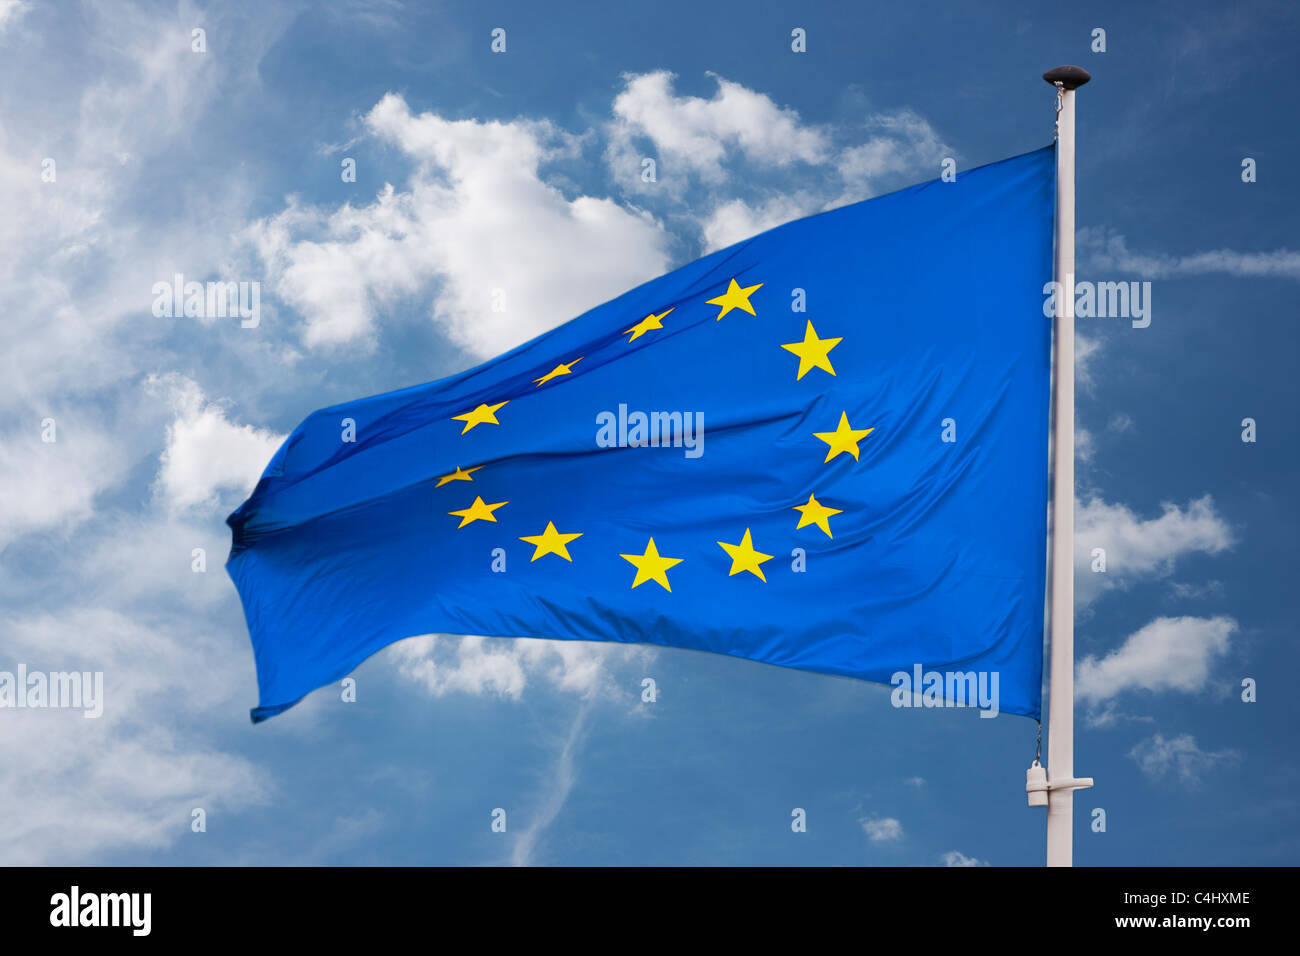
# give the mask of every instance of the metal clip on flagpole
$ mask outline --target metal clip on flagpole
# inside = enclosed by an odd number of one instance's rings
[[[1093,785],[1093,779],[1073,777],[1073,686],[1074,404],[1075,90],[1092,79],[1087,71],[1077,66],[1062,66],[1044,73],[1043,79],[1057,88],[1057,163],[1054,276],[1056,293],[1052,453],[1053,477],[1050,606],[1049,722],[1048,767],[1045,771],[1037,756],[1027,772],[1026,790],[1029,806],[1047,806],[1047,866],[1072,866],[1073,792]]]

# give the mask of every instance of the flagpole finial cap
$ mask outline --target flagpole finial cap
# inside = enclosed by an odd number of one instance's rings
[[[1043,79],[1050,84],[1055,85],[1059,83],[1066,90],[1073,90],[1089,82],[1091,78],[1090,73],[1081,67],[1070,65],[1062,65],[1043,74]]]

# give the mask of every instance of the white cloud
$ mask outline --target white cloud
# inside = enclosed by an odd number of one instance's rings
[[[722,248],[817,210],[820,203],[808,194],[775,195],[753,206],[741,199],[733,199],[718,204],[702,223],[702,231],[706,252]]]
[[[1109,589],[1126,586],[1136,577],[1165,575],[1171,572],[1177,559],[1193,553],[1216,554],[1233,546],[1234,539],[1230,528],[1216,510],[1211,496],[1207,495],[1189,502],[1184,509],[1168,502],[1163,505],[1163,512],[1158,518],[1142,519],[1124,505],[1108,503],[1096,497],[1076,503],[1075,526],[1076,609],[1084,609]],[[1099,547],[1106,551],[1106,572],[1092,572],[1092,550]]]
[[[862,828],[872,842],[888,842],[902,839],[903,831],[900,821],[891,817],[874,817],[861,821]]]
[[[6,733],[0,736],[0,818],[0,856],[14,864],[86,863],[107,850],[167,846],[189,832],[191,810],[198,806],[212,813],[262,803],[270,793],[269,780],[245,758],[221,752],[201,742],[188,727],[194,719],[209,719],[214,707],[229,714],[234,690],[243,690],[224,642],[194,629],[181,613],[157,628],[140,622],[133,616],[102,608],[76,608],[64,611],[26,615],[8,623],[6,633],[7,666],[25,663],[31,671],[83,670],[103,672],[103,714],[87,720],[79,710],[5,710]]]
[[[1208,680],[1211,665],[1228,650],[1230,638],[1238,629],[1237,622],[1229,617],[1220,616],[1208,619],[1191,617],[1157,618],[1127,638],[1123,645],[1101,658],[1090,655],[1079,661],[1076,671],[1076,693],[1080,701],[1102,702],[1131,688],[1155,691],[1170,690],[1193,692],[1201,690]]]
[[[648,215],[605,199],[582,195],[570,200],[540,175],[547,160],[573,152],[574,140],[547,123],[454,121],[429,113],[414,115],[402,97],[389,93],[366,115],[364,122],[371,136],[397,147],[416,164],[405,192],[387,185],[372,204],[327,213],[290,203],[282,213],[254,225],[249,234],[272,275],[276,294],[305,317],[304,344],[317,347],[372,340],[377,317],[385,306],[437,282],[431,315],[459,345],[478,357],[501,353],[667,270],[666,235]]]
[[[941,164],[945,158],[954,157],[952,148],[945,144],[930,124],[913,111],[905,109],[894,113],[877,114],[868,120],[866,128],[874,134],[864,143],[844,150],[836,159],[836,166],[846,186],[845,194],[840,201],[845,202],[869,198],[879,192],[880,179],[920,171],[928,173],[915,177],[919,180],[937,178],[942,172]]]
[[[518,699],[527,682],[522,663],[511,646],[503,642],[490,644],[486,638],[468,636],[457,639],[436,635],[425,635],[404,640],[392,646],[392,654],[399,662],[399,672],[404,676],[423,685],[431,695],[437,697],[456,692],[478,695],[483,694]],[[434,653],[445,642],[451,643],[452,651],[439,664]]]
[[[945,867],[966,867],[989,866],[987,862],[976,858],[967,856],[960,852],[955,850],[944,853],[941,858]]]
[[[573,185],[548,171],[549,162],[579,156],[591,132],[578,137],[543,121],[480,122],[413,113],[403,97],[389,92],[362,119],[367,136],[396,147],[415,166],[404,189],[386,185],[369,205],[313,208],[290,196],[282,212],[255,223],[246,234],[270,275],[269,290],[304,316],[303,343],[316,349],[349,343],[374,344],[379,317],[410,297],[429,297],[433,319],[473,357],[486,357],[515,346],[667,270],[670,236],[646,210],[588,194],[567,199]],[[937,172],[939,160],[949,152],[928,124],[911,110],[873,116],[866,124],[872,139],[836,154],[825,129],[803,123],[797,113],[740,84],[716,77],[718,91],[709,99],[675,94],[672,73],[627,75],[613,105],[613,120],[602,128],[607,157],[621,188],[645,199],[679,201],[691,182],[704,182],[711,192],[684,214],[709,251],[798,217],[870,194],[878,180],[918,169]],[[810,173],[807,188],[784,187],[749,196],[715,195],[727,164],[737,160],[776,170],[802,163]],[[657,156],[659,177],[654,185],[641,182],[641,163],[648,142]]]
[[[1193,735],[1185,734],[1170,738],[1157,733],[1133,746],[1128,756],[1136,762],[1143,773],[1154,780],[1160,780],[1172,774],[1184,783],[1195,784],[1205,775],[1217,767],[1234,764],[1240,760],[1240,754],[1233,750],[1207,751],[1200,749]]]
[[[214,116],[206,108],[220,93],[235,100],[255,77],[262,50],[278,41],[277,13],[245,15],[224,5],[205,14],[210,35],[238,24],[240,57],[196,56],[189,52],[189,20],[131,5],[81,4],[72,20],[37,5],[18,28],[45,42],[14,46],[0,103],[0,279],[8,305],[0,336],[6,371],[0,378],[0,405],[13,415],[0,442],[0,536],[31,535],[15,542],[3,541],[4,667],[104,672],[104,712],[97,720],[73,710],[5,710],[0,738],[0,858],[13,863],[86,865],[117,851],[166,848],[189,836],[192,808],[228,813],[265,800],[274,788],[264,770],[218,743],[221,732],[242,724],[255,688],[247,648],[208,610],[233,595],[218,566],[229,540],[209,524],[163,515],[147,498],[147,477],[127,494],[114,494],[163,448],[166,413],[139,388],[141,370],[199,365],[223,357],[223,349],[201,352],[181,320],[156,320],[150,313],[152,283],[179,271],[199,275],[227,262],[233,241],[211,223],[243,220],[249,176],[210,148]],[[208,548],[209,574],[192,573],[189,556],[196,545]],[[57,442],[42,443],[40,421],[55,418]],[[44,158],[55,160],[55,179],[42,181]],[[0,14],[12,28],[15,7],[5,3]],[[165,177],[183,169],[179,185]],[[67,71],[65,61],[91,65]]]
[[[236,92],[246,76],[216,58],[206,67],[188,49],[188,30],[178,30],[174,13],[155,17],[137,7],[87,4],[58,44],[67,60],[98,65],[93,72],[60,70],[52,61],[23,65],[17,48],[0,101],[0,286],[5,287],[7,307],[0,334],[6,372],[0,376],[0,405],[13,415],[0,438],[0,539],[45,530],[60,532],[88,519],[137,462],[154,450],[153,411],[140,402],[135,385],[141,368],[167,366],[159,340],[177,320],[156,321],[150,313],[152,283],[175,270],[204,269],[221,260],[233,243],[210,222],[240,216],[244,176],[202,166],[187,175],[201,185],[169,191],[169,202],[155,205],[159,185],[146,177],[160,157],[188,142],[191,128],[222,82]],[[56,10],[36,7],[20,27],[46,33]],[[261,21],[245,53],[255,63],[261,44],[275,42],[276,32]],[[143,189],[160,219],[147,222],[134,204]],[[40,441],[42,419],[55,419],[57,442]],[[227,24],[225,9],[208,18],[210,28]],[[49,158],[54,179],[42,180]],[[11,26],[18,7],[5,7]]]
[[[695,180],[707,186],[707,198],[693,203],[687,218],[697,221],[705,251],[713,251],[786,222],[877,194],[883,182],[938,176],[942,159],[953,154],[926,120],[908,109],[869,116],[864,125],[868,140],[840,149],[832,141],[831,129],[803,123],[796,111],[778,105],[769,97],[717,76],[718,90],[711,99],[676,95],[671,72],[625,76],[625,87],[613,103],[614,121],[605,127],[607,160],[621,188],[645,198],[681,200]],[[719,190],[726,172],[743,163],[762,171],[803,166],[795,187],[787,174],[778,188],[756,188],[753,195],[735,195],[735,185],[749,178],[732,176],[726,195]],[[642,163],[647,156],[656,160],[656,179],[652,184],[641,181]]]
[[[249,235],[262,258],[275,295],[303,315],[307,323],[301,338],[308,347],[339,345],[372,336],[376,314],[402,296],[414,294],[434,275],[429,250],[421,250],[413,237],[420,229],[411,194],[399,194],[387,184],[371,205],[359,208],[345,205],[331,214],[301,205],[291,196],[284,211],[249,228]]]
[[[1096,274],[1111,272],[1131,273],[1148,280],[1203,275],[1223,275],[1247,278],[1273,277],[1300,280],[1300,252],[1283,249],[1259,252],[1242,252],[1226,249],[1209,251],[1182,256],[1141,254],[1129,250],[1125,236],[1106,229],[1084,228],[1079,230],[1077,241],[1081,268]]]
[[[168,391],[175,418],[167,430],[166,447],[162,453],[155,490],[173,511],[204,507],[209,508],[217,504],[220,490],[235,490],[245,498],[286,436],[250,426],[232,423],[221,406],[207,401],[197,383],[181,376],[151,377],[150,386]]]
[[[632,145],[639,139],[650,140],[657,154],[660,177],[670,179],[685,171],[717,183],[723,176],[723,163],[729,153],[739,153],[752,162],[782,168],[798,162],[818,165],[826,160],[830,146],[825,130],[804,125],[795,110],[780,107],[767,96],[712,74],[719,88],[711,99],[674,94],[674,75],[664,70],[642,75],[627,75],[625,88],[613,102],[614,121],[608,133],[611,141],[609,157],[619,179],[633,183],[639,175],[640,155]]]
[[[422,685],[435,698],[450,693],[497,696],[519,700],[530,678],[539,679],[558,690],[573,693],[584,699],[596,696],[617,697],[619,690],[613,681],[612,668],[652,660],[655,649],[646,646],[617,643],[521,638],[493,638],[474,636],[425,635],[404,640],[392,646],[400,674]]]
[[[67,528],[90,517],[97,496],[120,482],[129,464],[123,445],[105,432],[95,416],[84,409],[72,406],[44,416],[31,411],[25,425],[0,436],[0,544],[20,534],[41,529]],[[44,418],[53,418],[53,442],[42,440]]]
[[[245,67],[279,37],[272,23],[240,21],[240,15],[224,7],[209,11],[204,21],[212,34],[238,23],[244,42],[239,59],[191,54],[187,27],[179,27],[175,11],[155,16],[135,5],[85,4],[79,8],[77,27],[55,42],[66,58],[96,65],[92,78],[48,64],[10,70],[2,97],[4,121],[0,129],[0,276],[9,306],[0,334],[8,363],[0,384],[0,399],[47,400],[51,393],[81,393],[134,376],[140,365],[139,347],[149,341],[155,322],[145,324],[153,283],[173,273],[209,268],[231,247],[230,239],[211,222],[240,219],[248,187],[246,173],[232,171],[224,158],[188,169],[192,187],[174,189],[149,222],[133,204],[143,191],[156,198],[158,183],[149,178],[170,168],[161,158],[189,146],[192,128],[219,91],[235,96],[257,74]],[[53,161],[53,181],[44,181],[46,159]],[[47,8],[32,14],[56,17],[58,12]]]
[[[31,6],[24,0],[0,0],[0,33],[19,19]]]

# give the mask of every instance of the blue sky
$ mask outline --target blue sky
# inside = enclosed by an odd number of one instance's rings
[[[1297,864],[1297,703],[1282,682],[1300,661],[1294,640],[1298,457],[1295,300],[1300,258],[1289,232],[1300,208],[1287,160],[1300,145],[1285,112],[1300,16],[1290,4],[1074,5],[1061,10],[1000,5],[577,5],[564,15],[529,4],[220,4],[16,3],[0,2],[0,266],[6,304],[0,410],[0,666],[104,671],[105,713],[96,721],[67,710],[0,712],[0,863],[1039,864],[1045,817],[1025,806],[1022,775],[1034,752],[1032,721],[890,707],[888,688],[688,651],[440,636],[402,642],[359,668],[355,704],[326,688],[272,722],[249,725],[256,677],[238,600],[223,570],[227,515],[246,495],[282,438],[313,409],[464,370],[665,270],[784,220],[936,177],[946,156],[962,170],[1049,143],[1053,95],[1038,75],[1061,62],[1084,65],[1095,78],[1079,95],[1079,278],[1152,282],[1150,326],[1110,317],[1079,319],[1076,771],[1099,782],[1076,799],[1077,864]],[[188,279],[260,282],[260,320],[154,316],[152,285],[179,272]],[[514,292],[505,318],[481,307],[504,274]],[[1091,572],[1091,548],[1107,548],[1106,573]],[[657,182],[640,181],[641,158],[656,159]],[[1258,702],[1240,701],[1242,679],[1258,681]],[[641,703],[642,678],[656,680],[659,700]],[[790,831],[794,807],[807,810],[807,833]],[[807,53],[790,51],[793,28],[807,31]],[[1257,161],[1258,181],[1242,183],[1243,158]],[[505,834],[489,828],[496,807],[508,811]],[[1257,442],[1240,440],[1245,417],[1257,420]],[[1096,807],[1106,810],[1105,833],[1087,828]],[[489,50],[496,27],[506,29],[506,52]],[[206,811],[206,832],[191,831],[193,808]],[[356,182],[340,179],[343,159],[356,160]]]

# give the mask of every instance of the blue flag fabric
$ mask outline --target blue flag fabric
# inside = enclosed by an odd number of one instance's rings
[[[887,683],[896,672],[985,672],[998,675],[1001,712],[1039,716],[1046,551],[1050,319],[1043,317],[1043,284],[1051,275],[1054,148],[1048,148],[789,223],[657,278],[485,364],[440,381],[327,408],[308,417],[280,447],[249,499],[228,518],[234,541],[227,567],[242,599],[255,653],[260,696],[254,722],[281,712],[399,638],[436,632],[660,644]]]

